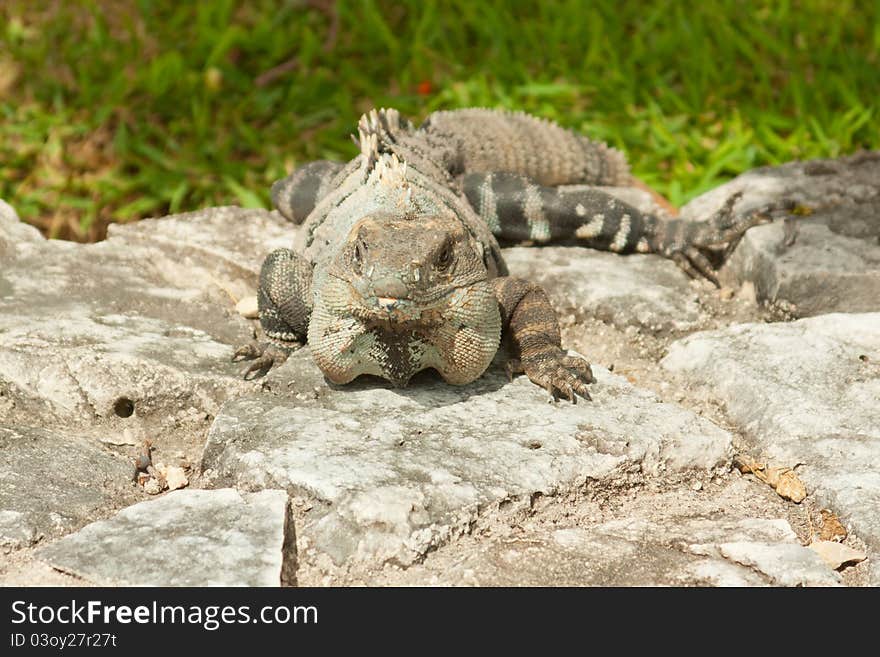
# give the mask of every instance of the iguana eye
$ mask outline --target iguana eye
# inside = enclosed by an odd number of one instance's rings
[[[439,254],[435,262],[435,265],[438,270],[442,271],[448,268],[452,261],[453,250],[451,245],[446,245]]]
[[[355,263],[359,265],[363,264],[366,256],[367,250],[367,246],[362,238],[358,238],[355,244],[354,253],[354,259]]]

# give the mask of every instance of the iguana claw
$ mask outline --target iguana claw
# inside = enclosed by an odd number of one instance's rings
[[[556,401],[562,396],[572,403],[577,403],[577,395],[581,396],[588,401],[592,400],[586,385],[595,382],[589,363],[580,356],[569,356],[560,348],[557,354],[530,362],[526,360],[518,365],[532,382],[544,388],[550,395],[550,401]],[[508,363],[509,371],[512,365]]]
[[[253,360],[242,372],[242,377],[247,380],[259,378],[267,374],[273,366],[283,364],[287,359],[291,351],[268,342],[251,342],[237,348],[231,360],[236,363],[245,360]]]

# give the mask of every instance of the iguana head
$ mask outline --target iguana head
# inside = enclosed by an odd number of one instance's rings
[[[383,327],[392,330],[405,330],[415,322],[414,328],[434,326],[443,321],[433,310],[443,309],[450,293],[486,279],[487,273],[482,257],[482,247],[472,238],[458,221],[442,217],[400,218],[384,212],[364,217],[353,227],[337,260],[334,273],[347,281],[351,287],[352,314],[371,326]]]
[[[316,293],[308,339],[316,361],[330,381],[343,384],[362,374],[377,374],[399,386],[405,385],[414,373],[433,366],[451,383],[466,383],[478,377],[486,369],[499,345],[501,324],[498,307],[491,288],[482,245],[452,213],[417,214],[392,212],[382,209],[355,222],[333,261],[327,268],[322,287]]]

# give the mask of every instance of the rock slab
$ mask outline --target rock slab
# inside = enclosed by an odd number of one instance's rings
[[[88,246],[46,239],[8,214],[0,222],[0,244],[5,245],[0,280],[0,395],[6,398],[5,416],[25,424],[28,417],[41,417],[41,422],[88,432],[129,418],[126,425],[152,419],[154,424],[175,426],[183,415],[211,415],[231,394],[253,390],[253,384],[244,384],[229,359],[235,344],[248,340],[253,327],[234,311],[234,298],[253,292],[262,254],[284,231],[283,222],[271,213],[233,208],[218,208],[112,228],[108,240]]]
[[[797,474],[820,503],[836,512],[872,550],[874,559],[880,558],[880,365],[880,313],[829,314],[782,324],[748,324],[731,326],[726,329],[693,334],[672,344],[661,365],[693,382],[709,386],[724,403],[731,420],[744,430],[759,455],[788,468],[798,465]],[[880,584],[880,570],[875,566],[872,571],[875,581]]]
[[[675,517],[664,521],[629,518],[614,520],[587,527],[562,527],[546,532],[532,532],[485,541],[463,560],[442,565],[442,579],[414,583],[483,586],[840,586],[841,578],[815,552],[799,544],[793,531],[786,520],[753,518],[729,519],[690,517]]]
[[[129,465],[86,439],[122,427],[172,443],[185,432],[194,441],[226,401],[210,433],[202,464],[209,485],[292,491],[298,503],[299,551],[286,544],[287,562],[266,558],[249,572],[235,546],[275,554],[293,529],[279,509],[283,492],[266,508],[236,491],[182,491],[131,508],[44,548],[52,562],[97,582],[144,583],[276,582],[293,559],[341,565],[413,564],[458,533],[466,533],[487,513],[516,520],[549,495],[572,496],[653,478],[701,475],[730,464],[731,435],[673,404],[665,404],[599,369],[593,404],[548,406],[543,393],[522,377],[509,385],[497,367],[473,385],[457,389],[424,377],[406,392],[364,382],[338,390],[327,387],[304,350],[260,383],[244,383],[227,357],[254,327],[235,311],[235,301],[254,292],[260,259],[272,248],[291,244],[295,230],[273,213],[224,207],[111,228],[109,240],[92,246],[46,241],[0,201],[0,427],[9,444],[35,443],[30,450],[4,447],[0,531],[7,546],[20,547],[77,527],[105,509],[127,502],[114,482],[130,480]],[[880,486],[877,476],[877,337],[877,314],[810,325],[799,334],[726,332],[717,342],[697,336],[669,352],[668,366],[696,383],[713,384],[750,440],[784,465],[794,465],[817,499],[836,510],[877,556]],[[800,314],[878,310],[880,154],[866,154],[833,162],[796,163],[752,172],[690,203],[683,216],[708,217],[733,191],[744,191],[739,210],[788,197],[814,210],[809,217],[749,231],[728,268],[742,281],[753,282],[761,298],[790,301]],[[622,257],[575,248],[505,249],[512,272],[544,283],[562,312],[656,333],[695,330],[703,319],[692,288],[674,265],[655,256]],[[706,582],[797,584],[830,582],[810,571],[816,559],[788,539],[732,530],[686,544]],[[661,547],[665,524],[571,527],[533,538],[549,554],[576,561],[607,540],[621,542],[621,555],[644,540]],[[193,581],[173,569],[185,547],[162,553],[166,535],[186,546],[220,546],[219,563],[243,575],[201,570]],[[664,556],[651,562],[673,581],[694,582],[689,560],[663,571]],[[239,527],[233,509],[250,505],[265,524]],[[597,582],[624,581],[610,560]],[[78,435],[73,441],[32,425],[60,428]],[[115,535],[137,536],[137,555]],[[209,518],[242,531],[222,534]],[[141,558],[148,573],[125,574]],[[31,471],[45,474],[29,483],[19,475]],[[530,573],[528,551],[516,567]],[[93,486],[106,470],[108,486]],[[793,564],[788,579],[777,564]]]
[[[575,246],[556,246],[539,248],[517,247],[504,249],[503,254],[512,275],[528,278],[544,287],[558,311],[564,315],[573,315],[577,321],[594,317],[621,330],[631,326],[650,334],[682,333],[697,328],[705,318],[697,301],[697,295],[688,278],[673,262],[654,255],[622,255],[600,252]]]
[[[527,510],[539,496],[574,494],[616,485],[629,480],[727,468],[731,457],[731,436],[716,425],[674,404],[667,404],[600,368],[593,368],[599,382],[590,388],[594,402],[548,404],[546,393],[522,376],[510,383],[497,367],[473,384],[459,388],[425,376],[403,391],[362,383],[338,389],[322,388],[309,392],[320,376],[307,353],[299,352],[272,376],[293,381],[283,395],[250,396],[226,403],[210,428],[201,466],[207,482],[246,489],[281,488],[294,491],[311,508],[298,526],[302,559],[327,554],[337,566],[351,564],[413,563],[434,548],[467,531],[485,509]]]
[[[0,426],[0,547],[8,550],[29,546],[44,538],[51,538],[78,528],[101,513],[106,506],[135,499],[132,485],[133,465],[90,441],[39,428],[18,426]]]
[[[268,490],[245,495],[233,489],[173,491],[160,498],[139,503],[124,509],[110,519],[96,522],[38,551],[38,557],[54,567],[101,585],[144,586],[279,586],[282,580],[283,551],[288,524],[287,519],[288,497],[284,491]]]

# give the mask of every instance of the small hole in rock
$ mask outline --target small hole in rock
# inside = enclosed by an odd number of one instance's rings
[[[533,441],[528,444],[529,448],[534,450],[536,449],[540,449],[543,445],[539,442],[537,441]]]
[[[118,417],[125,418],[130,417],[134,412],[134,402],[128,398],[122,397],[114,402],[113,410]]]

